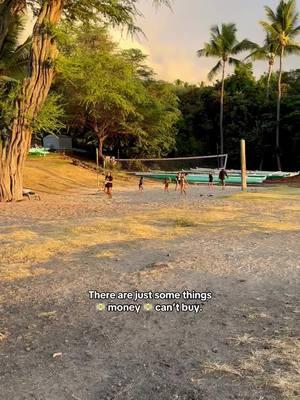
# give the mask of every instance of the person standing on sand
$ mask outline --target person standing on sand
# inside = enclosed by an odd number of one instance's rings
[[[169,193],[169,186],[170,180],[169,178],[165,178],[164,181],[164,191],[165,193]]]
[[[181,174],[179,171],[176,175],[175,180],[175,190],[176,192],[179,184],[180,186],[180,182]]]
[[[107,185],[106,185],[108,181],[109,175],[108,171],[107,173],[106,171],[105,180],[104,178],[104,183],[103,187],[104,193],[107,193]]]
[[[209,188],[213,188],[213,177],[212,172],[209,172],[209,179],[208,184]]]
[[[112,193],[113,181],[113,177],[111,173],[111,171],[106,177],[105,184],[106,192],[109,198],[112,198]]]
[[[228,179],[228,175],[224,168],[222,169],[221,170],[219,174],[219,178],[221,182],[222,188],[223,191],[225,188],[225,180],[226,176]]]
[[[144,182],[144,178],[145,177],[141,176],[139,182],[139,191],[143,191],[142,192],[144,191],[144,186],[143,188]]]
[[[183,193],[186,197],[186,187],[188,184],[187,180],[186,176],[187,178],[187,173],[183,173],[181,174],[180,185],[180,194],[183,195]]]

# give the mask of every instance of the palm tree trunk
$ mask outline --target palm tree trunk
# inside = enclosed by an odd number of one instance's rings
[[[284,47],[282,46],[280,57],[280,63],[278,81],[278,89],[277,106],[276,127],[276,147],[275,151],[277,163],[277,168],[280,172],[281,170],[280,147],[280,120],[281,108],[282,88],[282,65],[284,53]]]
[[[270,84],[272,73],[273,66],[270,62],[269,64],[268,73],[267,84],[266,97],[267,101],[269,101],[270,95]]]
[[[0,132],[0,201],[13,201],[22,199],[23,179],[23,172],[25,160],[30,146],[32,133],[31,123],[35,118],[40,110],[48,94],[53,79],[54,71],[54,63],[58,54],[56,44],[49,29],[53,25],[57,24],[61,17],[62,12],[63,0],[53,0],[48,2],[44,2],[34,27],[30,63],[30,75],[23,82],[20,94],[15,103],[15,117],[12,123],[12,127],[8,134],[4,134]]]
[[[225,74],[225,61],[223,61],[222,74],[221,94],[220,105],[220,148],[221,154],[224,154],[224,134],[223,130],[224,112],[224,94]]]

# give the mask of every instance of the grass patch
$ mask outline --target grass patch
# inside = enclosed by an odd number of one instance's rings
[[[234,200],[245,201],[249,200],[258,202],[261,201],[274,201],[291,200],[295,200],[295,196],[296,197],[300,196],[300,188],[294,188],[283,185],[285,186],[280,186],[269,188],[263,191],[256,192],[250,191],[252,192],[239,192],[232,195],[228,197]]]
[[[277,209],[273,213],[269,206],[265,211],[265,204],[261,210],[255,207],[255,212],[241,201],[241,204],[233,205],[227,203],[222,207],[202,206],[190,208],[184,207],[170,207],[128,214],[121,218],[105,218],[101,217],[75,226],[56,226],[50,231],[40,234],[33,230],[17,230],[0,235],[3,243],[0,249],[0,255],[3,266],[0,271],[0,278],[9,280],[49,272],[41,268],[41,264],[57,256],[64,257],[76,252],[85,251],[94,246],[132,242],[137,242],[141,240],[156,240],[165,241],[191,234],[191,229],[195,228],[194,233],[203,231],[221,234],[230,230],[231,234],[235,232],[239,235],[257,231],[269,232],[294,231],[300,228],[295,217],[295,212],[282,212],[279,220]],[[113,254],[99,254],[97,258],[106,257],[113,257]]]
[[[96,188],[97,176],[95,171],[93,170],[73,165],[71,158],[65,157],[59,154],[50,154],[45,157],[29,157],[26,162],[24,173],[24,186],[37,192],[53,194],[60,194],[67,191],[74,190],[78,190],[78,188]],[[117,183],[119,181],[127,185],[133,183],[136,185],[136,180],[123,172],[114,172],[114,177]],[[100,183],[104,178],[104,170],[100,174]]]
[[[38,223],[32,230],[20,229],[14,227],[15,231],[0,234],[0,238],[3,243],[0,249],[0,257],[2,265],[0,269],[0,279],[14,279],[27,277],[37,274],[49,272],[42,268],[42,264],[57,256],[64,257],[82,251],[87,251],[94,246],[113,244],[117,246],[125,242],[137,242],[144,240],[168,241],[175,238],[204,232],[208,233],[245,235],[255,232],[268,232],[295,231],[300,229],[299,209],[298,197],[290,194],[295,192],[300,193],[299,189],[285,188],[256,193],[237,194],[230,196],[214,207],[210,204],[205,205],[196,203],[151,209],[136,212],[132,211],[122,215],[122,219],[118,217],[107,217],[99,216],[92,220],[85,221],[72,226],[68,221],[63,221],[64,225],[51,225],[51,229],[40,233]],[[27,176],[30,171],[31,182],[35,182],[39,185],[44,185],[42,176],[46,177],[47,190],[61,190],[60,184],[64,187],[77,187],[79,181],[84,185],[94,184],[95,173],[83,168],[73,166],[68,161],[52,155],[44,158],[27,162]],[[110,258],[115,255],[104,248],[96,257]],[[290,196],[288,202],[285,196]],[[256,199],[254,205],[252,199]],[[273,200],[266,202],[265,199]]]
[[[94,255],[98,258],[111,258],[115,257],[119,255],[119,252],[116,251],[106,250],[105,249],[101,251]]]
[[[242,377],[242,376],[239,370],[236,368],[228,364],[215,362],[207,362],[203,365],[204,369],[204,373],[211,373],[226,374]]]
[[[37,238],[37,234],[34,232],[30,230],[15,230],[17,231],[10,232],[6,234],[0,234],[0,240],[4,240],[12,242],[17,241],[28,241],[33,240]]]
[[[300,342],[299,338],[291,337],[283,337],[279,339],[265,340],[254,338],[247,334],[233,339],[239,344],[253,345],[255,342],[258,347],[242,358],[236,361],[233,365],[216,362],[206,362],[204,365],[204,373],[211,373],[226,374],[234,375],[243,379],[249,379],[250,383],[255,382],[255,385],[264,388],[268,386],[279,391],[282,400],[289,400],[299,398],[300,390]]]
[[[181,228],[196,227],[198,224],[194,221],[188,218],[186,218],[182,217],[175,220],[175,226]]]
[[[233,337],[231,340],[238,346],[250,344],[254,342],[255,342],[255,338],[246,333],[244,335],[236,336],[238,337]]]

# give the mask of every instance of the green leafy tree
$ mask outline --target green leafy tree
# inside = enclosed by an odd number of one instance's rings
[[[144,82],[145,96],[143,101],[137,105],[138,112],[143,118],[136,120],[135,125],[139,134],[134,136],[132,145],[130,149],[130,156],[149,157],[163,157],[167,155],[174,149],[176,141],[176,132],[177,134],[176,124],[180,116],[180,112],[178,108],[178,99],[172,85],[162,81],[157,81],[153,79]]]
[[[5,41],[7,33],[6,24],[1,23],[4,18],[9,21],[13,20],[13,16],[23,11],[26,6],[30,5],[36,13],[36,18],[32,36],[29,72],[20,86],[19,93],[14,103],[14,116],[10,125],[4,133],[1,129],[0,144],[0,201],[22,200],[23,174],[24,164],[30,145],[34,122],[47,98],[55,73],[55,66],[58,54],[55,29],[62,17],[72,22],[83,21],[100,20],[108,24],[126,26],[131,32],[136,30],[134,19],[138,12],[136,0],[55,0],[47,1],[31,0],[25,1],[5,0],[6,7],[0,7],[0,44]],[[156,3],[167,3],[167,1],[157,0]]]
[[[71,114],[70,125],[80,123],[94,134],[98,140],[99,158],[103,159],[103,145],[108,138],[115,135],[128,134],[127,121],[140,118],[135,105],[144,99],[144,88],[141,82],[136,79],[133,66],[117,52],[114,45],[110,40],[105,30],[100,27],[88,28],[84,25],[77,34],[77,40],[73,50],[66,55],[62,54],[58,64],[62,76],[62,80],[66,82],[64,85],[66,92],[64,93],[65,99],[71,98],[68,109]],[[76,104],[77,111],[75,115],[71,112]],[[98,38],[93,42],[92,37]]]
[[[218,133],[218,124],[219,96],[217,88],[210,86],[204,86],[181,84],[175,83],[175,90],[179,100],[179,107],[181,112],[181,116],[177,124],[178,132],[176,136],[176,156],[183,156],[205,154],[217,154]]]
[[[155,82],[153,72],[145,63],[145,56],[138,50],[132,49],[120,52],[116,46],[111,40],[104,28],[97,26],[83,26],[76,29],[74,41],[66,45],[58,60],[59,80],[59,87],[63,88],[62,94],[65,100],[69,126],[82,129],[98,139],[99,159],[103,159],[103,148],[105,143],[118,140],[124,143],[131,143],[131,152],[137,151],[144,154],[165,154],[175,142],[172,133],[172,127],[178,116],[177,99],[170,86],[162,82]],[[131,137],[129,139],[121,139],[125,137]]]
[[[278,93],[277,102],[276,125],[276,152],[277,166],[278,170],[282,170],[280,155],[280,120],[281,110],[282,88],[283,59],[286,54],[300,53],[300,42],[296,41],[296,39],[300,32],[300,25],[297,25],[299,20],[299,14],[296,10],[296,0],[289,0],[287,1],[281,0],[276,10],[274,12],[270,7],[266,6],[265,8],[267,19],[267,21],[261,21],[260,23],[278,50],[280,63],[278,78]]]
[[[225,72],[227,64],[236,66],[242,62],[234,57],[240,53],[252,49],[255,45],[247,39],[245,39],[239,42],[236,36],[237,29],[235,24],[229,24],[222,24],[221,29],[217,26],[213,26],[211,29],[211,38],[210,42],[204,44],[204,48],[198,51],[197,53],[199,57],[213,57],[218,58],[218,62],[208,74],[208,77],[211,81],[221,70],[222,74],[221,82],[220,105],[220,149],[222,154],[224,151],[224,133],[223,129],[224,111],[224,92]]]

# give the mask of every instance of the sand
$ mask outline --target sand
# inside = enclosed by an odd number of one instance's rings
[[[161,185],[145,182],[145,193],[138,193],[136,180],[116,181],[112,200],[92,187],[91,181],[85,186],[71,187],[59,194],[45,188],[40,201],[33,200],[15,204],[0,204],[0,314],[0,387],[1,399],[10,400],[30,399],[49,400],[198,400],[203,399],[294,400],[300,397],[299,282],[300,262],[299,239],[300,191],[296,188],[255,188],[246,194],[240,194],[238,187],[210,190],[206,187],[190,186],[186,197],[180,196],[172,187],[169,194],[164,194]],[[211,300],[155,300],[148,293],[181,292],[186,290],[212,294]],[[137,291],[148,294],[144,301],[89,299],[89,290],[100,292],[133,293]],[[172,310],[164,313],[162,305],[175,302],[201,306],[201,312]],[[109,303],[140,305],[139,311],[116,312],[100,309]]]

